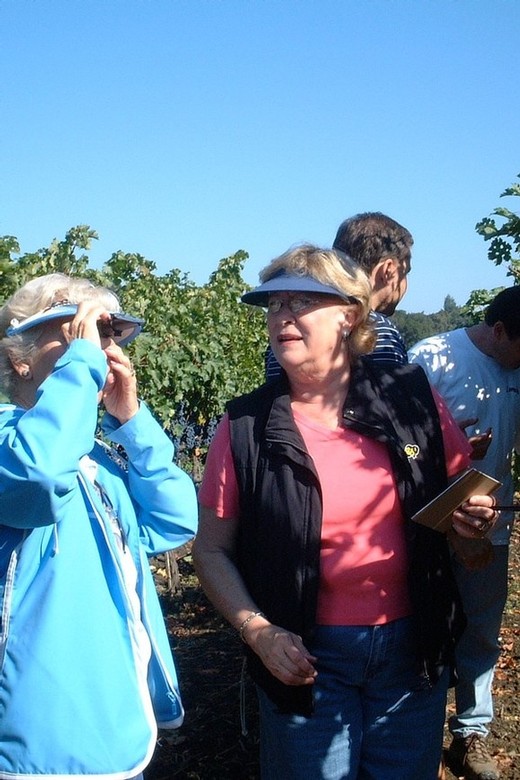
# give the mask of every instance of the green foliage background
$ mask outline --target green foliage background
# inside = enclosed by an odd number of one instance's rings
[[[260,309],[240,304],[240,296],[248,288],[241,275],[248,256],[243,250],[221,260],[206,285],[198,286],[187,275],[175,268],[162,276],[157,274],[155,263],[138,254],[115,252],[100,269],[91,268],[88,252],[98,235],[90,226],[80,225],[70,229],[63,240],[53,240],[49,247],[21,255],[18,240],[10,235],[0,237],[0,305],[19,287],[34,276],[59,271],[72,275],[86,276],[96,283],[108,286],[119,295],[123,309],[146,320],[145,332],[128,348],[139,379],[140,393],[184,452],[184,464],[193,471],[200,465],[200,456],[206,448],[216,419],[223,413],[226,401],[259,385],[264,378],[264,356],[267,340],[264,314]],[[459,308],[451,296],[447,296],[442,310],[434,314],[395,312],[394,319],[408,347],[432,334],[471,324],[481,318],[483,308],[499,290],[474,290],[465,306]],[[510,209],[499,207],[476,225],[477,232],[490,242],[488,257],[495,265],[506,263],[514,283],[520,283],[520,217]],[[520,197],[520,184],[514,184],[503,192],[501,196]]]
[[[199,463],[199,450],[207,446],[208,432],[215,420],[223,413],[226,401],[253,388],[263,381],[263,358],[267,342],[264,313],[260,310],[240,303],[240,296],[248,288],[242,278],[243,267],[248,255],[242,251],[220,261],[206,285],[198,286],[176,268],[163,276],[157,275],[155,264],[138,254],[115,252],[99,271],[90,267],[87,253],[98,236],[90,227],[83,225],[70,229],[62,242],[54,240],[48,248],[17,256],[19,249],[17,240],[11,236],[0,238],[0,305],[19,287],[34,276],[54,272],[85,276],[116,291],[125,311],[144,318],[146,323],[144,333],[128,347],[139,380],[139,392],[161,421],[164,427],[180,444],[186,457]]]

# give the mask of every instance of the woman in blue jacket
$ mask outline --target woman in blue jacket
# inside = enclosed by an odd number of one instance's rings
[[[121,348],[140,332],[141,322],[120,312],[117,298],[105,288],[96,287],[86,280],[53,274],[28,281],[0,310],[0,388],[13,403],[0,406],[0,778],[92,776],[121,779],[139,777],[152,757],[158,727],[175,728],[182,722],[183,713],[171,651],[146,557],[180,546],[195,535],[197,514],[194,488],[190,478],[173,463],[173,445],[137,395],[135,375],[129,360]],[[105,438],[126,452],[127,460],[95,437],[100,401],[106,410],[102,424]]]

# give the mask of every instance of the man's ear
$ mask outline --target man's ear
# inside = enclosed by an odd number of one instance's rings
[[[384,259],[383,266],[386,283],[390,282],[395,278],[398,273],[398,269],[397,262],[395,258],[389,257]]]
[[[495,322],[493,326],[492,325],[493,330],[493,334],[496,340],[501,340],[505,336],[507,339],[507,335],[504,324],[501,320]]]
[[[386,287],[394,278],[397,273],[397,264],[394,258],[388,257],[381,260],[375,267],[370,275],[370,279],[373,289],[376,291]]]

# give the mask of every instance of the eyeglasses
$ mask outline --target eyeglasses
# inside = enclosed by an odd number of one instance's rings
[[[287,299],[277,298],[270,298],[267,304],[267,314],[277,314],[282,308],[285,304],[293,314],[300,314],[316,306],[323,305],[327,303],[338,303],[333,295],[296,295]],[[343,302],[354,304],[360,303],[355,297],[350,297]]]

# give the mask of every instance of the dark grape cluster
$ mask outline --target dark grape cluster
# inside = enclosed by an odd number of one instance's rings
[[[193,416],[185,403],[181,403],[178,408],[170,434],[174,443],[177,464],[191,474],[197,486],[201,481],[205,459],[209,445],[213,437],[220,418],[214,417],[203,423],[194,420]]]

